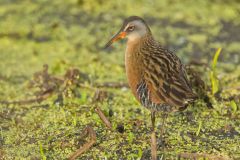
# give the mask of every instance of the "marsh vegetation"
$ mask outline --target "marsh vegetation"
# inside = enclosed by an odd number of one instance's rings
[[[112,34],[118,30],[124,18],[133,15],[142,16],[149,24],[157,40],[177,54],[185,64],[189,64],[197,73],[205,83],[204,91],[207,95],[213,108],[208,108],[204,98],[198,100],[185,111],[170,114],[166,122],[165,141],[165,156],[170,159],[183,156],[192,155],[209,158],[240,159],[240,53],[239,49],[240,43],[240,3],[236,1],[226,2],[222,0],[204,1],[200,0],[190,1],[158,0],[120,1],[86,0],[56,0],[52,1],[42,0],[0,0],[0,127],[0,159],[65,159],[88,141],[88,137],[82,137],[83,130],[90,125],[96,134],[96,140],[91,148],[82,154],[78,159],[148,159],[150,155],[150,112],[143,107],[135,100],[126,84],[124,64],[124,55],[125,45],[121,42],[106,51],[102,48]],[[100,108],[111,123],[112,129],[107,128],[96,111],[96,107]],[[157,134],[161,125],[160,113],[156,122]],[[220,54],[215,56],[217,48],[222,48]],[[158,155],[163,154],[159,145]],[[100,90],[100,95],[93,97]]]

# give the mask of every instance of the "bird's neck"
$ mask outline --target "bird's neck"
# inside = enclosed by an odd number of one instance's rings
[[[143,57],[141,53],[141,49],[143,45],[146,45],[146,43],[151,43],[147,41],[152,41],[152,39],[153,39],[151,35],[146,35],[140,39],[133,41],[129,41],[127,42],[127,46],[125,54],[125,64],[127,76],[130,88],[131,88],[135,96],[137,97],[136,94],[136,88],[138,84],[141,80],[143,76],[143,71],[142,66],[143,62]]]
[[[130,50],[130,52],[133,53],[132,50],[136,51],[140,48],[146,45],[146,44],[153,43],[154,41],[154,39],[151,33],[149,33],[139,38],[132,39],[128,39],[127,44],[127,50],[131,49]]]
[[[141,46],[142,48],[152,46],[150,45],[155,45],[156,42],[153,37],[152,34],[149,34],[141,40]]]

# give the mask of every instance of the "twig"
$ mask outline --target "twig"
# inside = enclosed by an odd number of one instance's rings
[[[197,159],[202,158],[212,160],[230,160],[230,158],[228,157],[213,155],[202,153],[180,153],[178,156],[179,160],[180,158],[187,159]]]
[[[100,118],[106,126],[110,129],[112,128],[112,126],[110,122],[104,114],[101,109],[97,106],[95,109],[95,110],[99,116]]]
[[[78,83],[77,85],[82,88],[87,89],[91,91],[95,91],[97,89],[89,85],[86,85],[82,83]]]
[[[240,90],[240,86],[235,86],[237,87],[229,87],[223,88],[223,91],[229,91],[236,90]]]
[[[152,160],[157,160],[157,150],[156,135],[154,130],[151,134],[151,152]]]
[[[192,60],[187,64],[189,65],[202,66],[208,67],[208,64],[205,62],[200,62],[196,60]]]
[[[129,87],[127,83],[119,82],[107,82],[103,83],[98,83],[93,86],[100,88],[102,87],[111,88],[121,88],[125,87],[128,88]]]
[[[92,145],[96,142],[96,134],[92,127],[91,126],[87,126],[84,130],[85,131],[83,131],[85,135],[87,132],[90,138],[90,141],[87,143],[86,143],[75,152],[67,159],[72,160],[74,160],[83,153],[90,149]]]
[[[29,104],[37,102],[39,103],[48,98],[52,93],[53,92],[48,92],[50,93],[47,93],[43,95],[36,97],[38,98],[30,99],[15,101],[0,101],[0,104],[4,104],[9,105],[9,104],[24,105]]]

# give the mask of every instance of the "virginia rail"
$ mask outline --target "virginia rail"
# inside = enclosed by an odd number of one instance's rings
[[[155,40],[152,34],[150,29],[146,23],[143,19],[137,16],[132,16],[124,20],[123,24],[120,30],[106,45],[108,48],[112,43],[121,39],[127,38],[127,46],[125,54],[125,64],[128,81],[130,87],[134,95],[139,102],[145,107],[151,111],[152,131],[152,159],[157,159],[156,148],[156,141],[154,145],[155,133],[155,111],[161,111],[165,113],[176,111],[183,110],[187,107],[188,103],[194,101],[197,97],[193,92],[190,85],[186,75],[185,67],[182,63],[180,59],[173,53],[166,49],[161,46],[159,42]]]

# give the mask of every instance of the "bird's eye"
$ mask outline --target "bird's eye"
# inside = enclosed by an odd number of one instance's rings
[[[126,29],[129,31],[133,31],[135,27],[136,26],[130,26]]]

